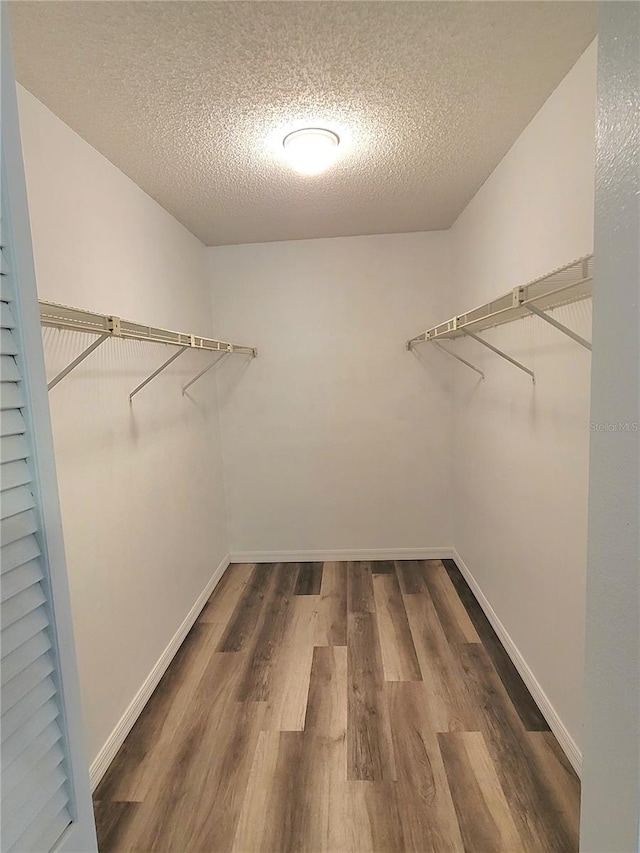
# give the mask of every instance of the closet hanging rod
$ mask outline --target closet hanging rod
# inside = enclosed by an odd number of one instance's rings
[[[588,255],[522,286],[518,286],[485,304],[450,319],[409,340],[407,344],[408,350],[418,344],[438,339],[447,340],[463,337],[466,329],[475,333],[534,314],[540,316],[584,346],[589,346],[588,342],[578,336],[562,324],[543,316],[545,311],[591,297],[593,282],[593,255]]]
[[[96,334],[99,337],[88,346],[68,365],[48,383],[48,391],[55,386],[109,337],[116,337],[165,344],[179,347],[178,352],[164,363],[131,392],[130,400],[144,387],[187,349],[221,352],[226,355],[235,353],[248,355],[252,358],[258,357],[256,348],[208,338],[188,333],[179,332],[129,321],[113,315],[108,315],[44,301],[39,301],[40,319],[42,326]]]

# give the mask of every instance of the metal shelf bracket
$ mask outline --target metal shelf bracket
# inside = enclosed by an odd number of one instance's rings
[[[431,341],[435,346],[443,352],[462,363],[480,375],[484,381],[485,376],[483,372],[472,364],[460,356],[452,352],[446,348],[436,341]]]
[[[133,397],[164,370],[189,348],[188,346],[182,346],[167,360],[132,391],[129,395],[130,402],[132,401]]]
[[[524,372],[531,376],[533,382],[535,385],[535,373],[521,363],[474,333],[469,331],[463,327],[459,329],[465,335],[475,340],[483,345]]]
[[[561,323],[534,305],[529,303],[526,306],[529,311],[542,319],[587,349],[591,351],[592,347],[590,342],[576,333],[565,325]]]
[[[111,336],[111,333],[106,333],[101,335],[96,339],[87,347],[71,362],[46,385],[49,392],[54,387],[76,367],[83,361],[109,337]]]
[[[186,392],[193,384],[210,370],[226,358],[233,350],[231,348],[224,352],[216,359],[210,363],[187,383],[183,386],[182,391],[183,397]]]

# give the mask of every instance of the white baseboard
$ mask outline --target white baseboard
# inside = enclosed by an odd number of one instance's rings
[[[558,741],[566,756],[576,772],[580,777],[582,765],[582,754],[560,717],[509,634],[490,604],[465,562],[454,547],[453,552],[453,558],[496,633]]]
[[[368,549],[328,550],[256,552],[249,551],[230,552],[230,562],[235,563],[306,562],[370,560],[436,559],[451,558],[453,554],[453,549],[450,545],[441,547],[419,548]]]
[[[136,695],[92,763],[89,771],[92,792],[94,791],[151,696],[153,692],[209,598],[230,563],[230,555],[227,555],[215,570],[211,578],[149,674]]]

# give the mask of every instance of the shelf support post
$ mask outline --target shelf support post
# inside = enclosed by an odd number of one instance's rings
[[[130,403],[136,394],[157,376],[190,347],[187,346],[182,346],[168,359],[131,392],[129,396]]]
[[[112,336],[110,332],[101,335],[96,339],[87,347],[71,362],[48,383],[47,388],[49,391],[71,372],[75,368],[83,361],[109,337]]]
[[[190,386],[191,387],[194,383],[211,369],[222,361],[229,353],[229,351],[225,351],[216,359],[210,363],[186,384],[183,387],[182,391],[183,397]]]
[[[491,344],[484,339],[460,326],[459,329],[465,335],[477,341],[501,357],[531,376],[533,382],[535,385],[535,376],[534,372],[501,350]]]
[[[449,350],[437,341],[431,341],[438,349],[462,363],[480,375],[484,381],[485,376],[483,372],[465,359]]]
[[[590,342],[576,333],[575,332],[546,313],[533,304],[526,304],[526,308],[532,313],[545,321],[587,349],[591,351],[592,347]]]

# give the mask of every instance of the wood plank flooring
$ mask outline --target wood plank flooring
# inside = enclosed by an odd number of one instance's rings
[[[171,853],[399,853],[572,853],[578,850],[579,782],[520,677],[453,561],[431,561],[292,563],[230,566],[95,792],[94,803],[100,851],[165,851]]]

